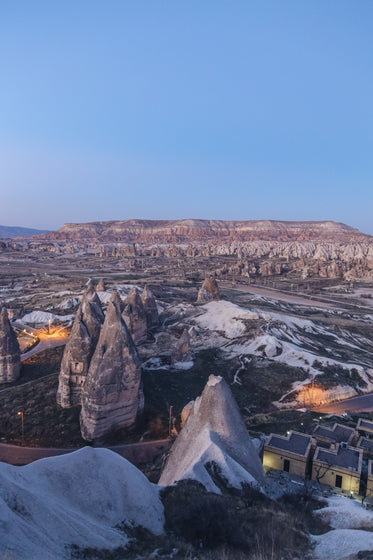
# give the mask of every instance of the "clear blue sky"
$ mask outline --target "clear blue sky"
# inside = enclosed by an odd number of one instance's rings
[[[173,219],[177,218],[318,220],[327,219],[342,221],[373,235],[373,2],[369,0],[260,0],[256,1],[184,0],[120,0],[0,1],[0,224],[56,229],[65,222],[136,218]]]

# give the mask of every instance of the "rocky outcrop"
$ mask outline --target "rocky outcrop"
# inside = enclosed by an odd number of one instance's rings
[[[190,341],[190,336],[188,330],[185,329],[182,334],[178,342],[177,347],[172,357],[172,361],[174,365],[178,363],[186,362],[190,362],[192,358],[191,346]]]
[[[130,332],[134,342],[136,345],[145,341],[147,337],[147,316],[139,293],[136,287],[132,287],[124,302],[122,316]]]
[[[146,315],[147,324],[147,328],[150,329],[157,327],[159,324],[159,317],[158,310],[155,298],[149,287],[146,284],[142,293],[141,299]]]
[[[218,285],[216,279],[208,277],[204,281],[198,293],[197,302],[206,303],[213,300],[220,300],[220,294]]]
[[[102,292],[106,290],[105,282],[103,278],[100,278],[97,284],[96,291],[98,292]]]
[[[189,415],[191,410],[193,407],[195,401],[193,400],[191,401],[189,401],[183,408],[181,414],[181,427],[183,427]]]
[[[179,480],[190,478],[197,480],[205,486],[207,490],[219,493],[220,491],[214,480],[213,472],[219,472],[221,476],[227,480],[229,486],[240,488],[243,481],[252,484],[261,484],[264,480],[264,474],[261,462],[247,431],[237,405],[228,386],[222,378],[211,375],[205,387],[201,396],[196,399],[184,425],[172,448],[159,482],[160,486],[168,486]]]
[[[64,408],[68,408],[72,406],[81,404],[81,397],[82,391],[87,375],[91,359],[97,344],[104,319],[100,301],[91,282],[89,284],[83,296],[81,304],[77,312],[68,342],[67,342],[61,364],[59,379],[59,384],[57,394],[57,403]]]
[[[0,383],[6,383],[16,381],[20,375],[21,364],[20,357],[21,356],[19,344],[15,332],[14,332],[9,320],[7,311],[5,307],[0,308]]]
[[[142,389],[140,360],[134,343],[115,300],[109,302],[104,324],[102,328],[95,352],[92,359],[86,381],[83,389],[80,422],[82,437],[86,440],[90,441],[103,438],[114,428],[129,428],[134,425],[137,416],[143,407],[143,394]]]

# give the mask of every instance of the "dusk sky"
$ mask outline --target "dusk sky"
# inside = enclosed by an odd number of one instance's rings
[[[202,218],[225,219],[336,220],[373,234],[373,2],[369,0],[292,0],[225,1],[213,0],[141,1],[111,0],[15,1],[0,0],[0,224],[56,229],[64,223],[133,218],[160,219]]]

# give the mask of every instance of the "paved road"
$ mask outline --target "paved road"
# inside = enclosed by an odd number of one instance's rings
[[[326,404],[312,409],[317,412],[337,414],[342,414],[345,412],[351,412],[355,413],[364,412],[373,412],[373,393],[365,395],[356,397],[349,399],[344,400],[333,403]]]
[[[26,359],[37,353],[41,352],[47,349],[57,347],[66,344],[68,337],[67,333],[63,327],[59,328],[52,327],[52,331],[49,335],[44,328],[40,329],[32,329],[27,325],[18,320],[12,323],[14,326],[31,334],[32,333],[37,335],[40,342],[33,348],[29,351],[21,355],[21,360]]]
[[[65,455],[77,450],[79,448],[58,448],[36,447],[21,447],[17,445],[12,445],[5,443],[0,443],[0,461],[14,465],[25,465],[46,457],[54,457],[58,455]],[[116,452],[117,453],[132,463],[137,464],[151,462],[163,451],[171,447],[173,439],[161,439],[153,441],[146,441],[138,443],[132,443],[125,445],[115,445],[106,448]]]
[[[40,448],[24,447],[7,444],[0,444],[0,461],[15,465],[25,465],[42,458],[62,455],[70,453],[77,450],[77,448]],[[172,439],[166,439],[164,440],[159,440],[142,442],[131,444],[111,446],[107,448],[117,453],[133,463],[136,464],[144,463],[153,461],[159,454],[170,447],[173,441]]]
[[[346,301],[341,301],[318,295],[312,296],[302,293],[288,293],[274,288],[258,286],[253,284],[248,285],[238,284],[234,284],[228,281],[220,280],[219,282],[222,288],[227,287],[235,290],[254,294],[285,301],[292,303],[322,308],[327,308],[338,307],[344,309],[348,308],[364,310],[368,313],[371,312],[371,308]]]

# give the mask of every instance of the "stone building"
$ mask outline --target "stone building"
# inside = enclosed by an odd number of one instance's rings
[[[368,419],[359,418],[358,423],[357,421],[356,429],[362,436],[369,437],[373,437],[373,421],[367,420]]]
[[[81,395],[88,371],[91,359],[93,355],[100,333],[101,327],[104,321],[104,316],[99,299],[91,282],[89,284],[83,296],[81,304],[77,312],[69,338],[62,359],[59,377],[59,384],[57,394],[57,403],[64,408],[81,404]]]
[[[143,410],[144,402],[142,387],[140,360],[134,343],[127,327],[122,317],[114,295],[109,304],[96,349],[92,358],[82,395],[82,405],[80,422],[82,437],[86,440],[91,441],[103,438],[113,429],[122,428],[129,428],[134,425],[137,415]]]
[[[312,436],[294,431],[290,431],[287,436],[283,436],[272,434],[268,437],[264,446],[263,459],[263,465],[265,469],[273,469],[280,470],[294,474],[304,478],[310,473],[310,463],[312,451]]]
[[[21,359],[20,361],[21,354],[19,344],[15,333],[11,325],[8,317],[8,313],[5,307],[0,308],[0,383],[6,383],[16,381],[20,375],[21,365]]]
[[[328,449],[317,447],[315,453],[313,460],[312,473],[312,479],[317,481],[322,484],[326,484],[349,493],[359,494],[361,472],[362,468],[363,452],[342,443],[343,444],[336,444],[335,449]]]
[[[332,428],[328,428],[321,425],[318,425],[313,432],[313,436],[316,440],[317,444],[321,447],[329,447],[338,443],[344,442],[349,445],[356,441],[356,431],[355,429],[341,424],[335,423]]]

